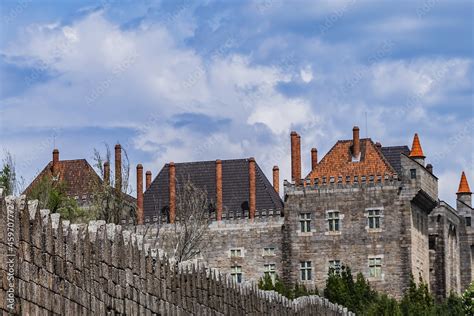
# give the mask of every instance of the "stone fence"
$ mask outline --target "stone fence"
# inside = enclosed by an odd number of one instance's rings
[[[97,221],[84,225],[71,224],[46,210],[39,210],[36,201],[27,202],[24,196],[17,198],[10,196],[3,198],[0,190],[0,251],[2,283],[0,294],[0,309],[3,313],[41,315],[57,314],[62,315],[104,314],[151,315],[353,315],[345,309],[317,296],[304,297],[294,300],[289,300],[276,293],[261,291],[254,285],[238,285],[224,275],[197,265],[179,268],[172,265],[166,259],[153,257],[140,235],[113,224]]]

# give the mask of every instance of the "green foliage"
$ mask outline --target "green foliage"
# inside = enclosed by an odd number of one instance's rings
[[[473,281],[463,294],[462,297],[464,311],[465,315],[474,315],[474,283]]]
[[[79,208],[76,201],[67,195],[66,186],[61,182],[53,180],[49,177],[45,176],[39,180],[39,182],[34,185],[31,191],[28,195],[28,199],[37,199],[39,204],[40,209],[48,209],[53,213],[60,213],[62,218],[69,220],[72,222],[86,222],[91,219],[87,210]]]
[[[436,315],[436,308],[433,296],[429,292],[428,285],[424,283],[421,277],[420,278],[418,287],[412,276],[410,279],[410,285],[400,303],[400,307],[403,315]]]
[[[14,162],[12,157],[10,153],[6,151],[2,167],[0,171],[0,185],[4,190],[4,194],[11,195],[16,193],[16,188],[17,182]]]
[[[258,285],[259,289],[267,291],[274,291],[290,299],[294,299],[299,297],[313,295],[318,295],[317,289],[313,290],[309,290],[303,285],[296,283],[294,287],[289,287],[285,285],[278,275],[275,276],[274,282],[269,274],[266,274],[259,280]]]

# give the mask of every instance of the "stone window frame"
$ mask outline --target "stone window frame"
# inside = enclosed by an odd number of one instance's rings
[[[299,226],[299,230],[298,230],[300,234],[310,234],[312,233],[311,226],[311,222],[312,216],[311,212],[303,212],[299,213],[299,220],[298,218]]]
[[[342,270],[342,264],[341,260],[337,259],[332,259],[328,261],[328,273],[331,268],[334,269],[335,274],[340,275],[340,274]]]
[[[342,223],[344,218],[344,214],[341,211],[334,209],[330,210],[325,211],[325,216],[326,228],[325,235],[340,235],[342,230]],[[331,224],[330,220],[338,220],[333,223],[337,223],[337,230],[330,230]],[[332,218],[329,214],[337,214],[337,217]]]
[[[370,255],[372,256],[368,256],[367,263],[368,270],[367,274],[368,278],[366,278],[370,281],[376,281],[383,280],[384,278],[383,268],[384,264],[384,255]]]
[[[378,233],[383,231],[384,217],[384,207],[380,206],[381,207],[374,206],[376,207],[370,207],[365,209],[364,215],[366,219],[366,224],[365,228],[367,232],[372,233]],[[378,211],[380,212],[378,216],[377,216],[379,220],[379,227],[370,228],[370,211]]]
[[[276,281],[276,263],[265,263],[264,266],[264,276],[269,275],[273,283]]]
[[[416,180],[417,176],[417,170],[416,168],[412,168],[411,170],[410,168],[410,179],[415,180]]]
[[[268,247],[264,247],[262,252],[262,256],[267,257],[273,257],[277,255],[275,253],[276,247],[270,246]]]
[[[230,274],[234,282],[241,284],[243,280],[243,277],[242,266],[238,265],[233,265],[232,267],[231,265],[231,270]]]
[[[305,282],[311,281],[312,279],[312,262],[310,261],[300,261],[300,281]]]
[[[244,256],[244,248],[240,247],[233,247],[235,248],[230,248],[228,251],[228,257],[231,258],[243,258]],[[233,251],[235,254],[236,255],[233,255]],[[238,252],[239,254],[238,256],[237,254]]]

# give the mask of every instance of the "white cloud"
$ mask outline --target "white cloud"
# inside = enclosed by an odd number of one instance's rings
[[[300,75],[302,80],[306,83],[308,83],[312,81],[313,79],[313,74],[311,66],[306,66],[306,67],[300,70]]]

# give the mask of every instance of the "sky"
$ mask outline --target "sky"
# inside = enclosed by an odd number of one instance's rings
[[[474,2],[433,0],[415,1],[368,1],[354,0],[334,1],[272,0],[250,1],[143,1],[121,0],[84,1],[21,1],[3,0],[0,5],[0,157],[10,152],[14,158],[18,175],[28,184],[51,159],[54,146],[60,150],[60,159],[86,158],[92,165],[94,149],[104,152],[106,143],[112,146],[119,141],[127,151],[131,166],[131,191],[135,186],[135,165],[140,163],[155,176],[167,161],[177,162],[254,157],[270,179],[273,165],[280,166],[281,180],[290,178],[290,132],[295,129],[302,137],[303,174],[310,171],[310,148],[317,147],[320,158],[340,139],[351,139],[353,125],[361,126],[361,137],[369,137],[385,146],[411,145],[414,134],[418,132],[428,163],[432,163],[439,180],[440,198],[454,204],[461,171],[465,171],[470,182],[474,186],[473,160],[474,156],[473,40]]]

